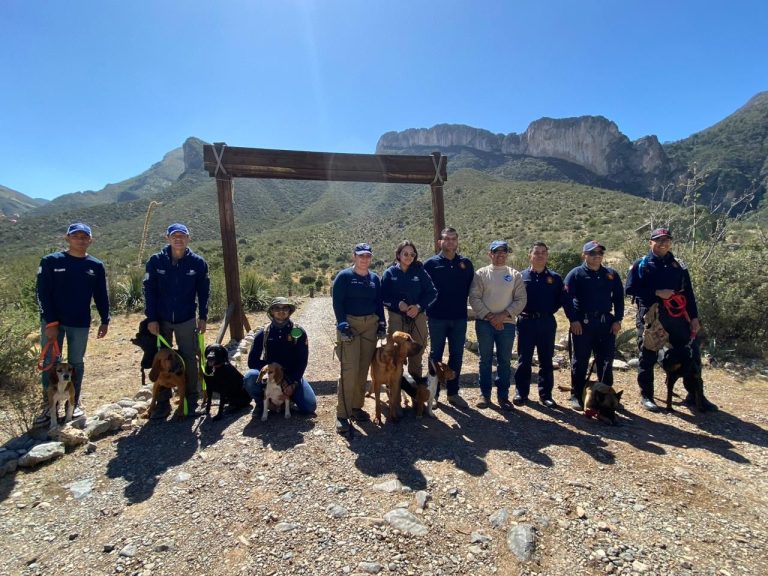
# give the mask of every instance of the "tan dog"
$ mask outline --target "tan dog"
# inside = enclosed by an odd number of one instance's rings
[[[183,409],[185,398],[186,387],[185,368],[180,356],[177,352],[168,348],[163,348],[158,350],[154,357],[152,367],[149,373],[149,379],[154,383],[152,393],[152,399],[146,417],[149,418],[157,403],[158,394],[161,388],[167,388],[172,389],[176,388],[179,400],[176,413],[173,417],[183,417],[184,414]]]
[[[282,403],[284,406],[284,418],[291,418],[290,407],[290,398],[284,395],[283,390],[285,383],[283,369],[281,365],[277,363],[271,363],[264,366],[259,373],[258,380],[264,382],[264,391],[263,408],[261,420],[267,422],[269,409],[271,405],[278,409]]]
[[[407,360],[408,356],[420,352],[421,344],[416,343],[410,335],[404,332],[398,331],[387,337],[385,344],[375,350],[370,369],[375,401],[375,422],[381,426],[381,412],[380,393],[383,386],[387,387],[389,402],[389,417],[393,422],[398,419],[401,406],[401,379],[403,372],[403,367]]]
[[[584,415],[588,417],[595,417],[604,422],[613,425],[618,423],[616,412],[620,407],[620,402],[623,391],[616,392],[613,387],[600,382],[597,382],[585,388],[584,405]]]
[[[71,364],[58,361],[52,365],[49,375],[49,384],[47,389],[49,413],[50,417],[50,430],[52,431],[58,428],[58,410],[60,405],[65,404],[66,408],[65,423],[69,423],[72,419],[75,401],[75,390],[74,386],[75,370]]]
[[[455,371],[447,364],[440,361],[434,361],[430,358],[428,364],[427,393],[427,414],[434,418],[433,409],[436,404],[436,396],[439,385],[446,389],[448,381],[456,377]],[[424,394],[417,390],[416,402],[417,417],[422,417],[423,413],[423,405],[420,404],[420,397]]]

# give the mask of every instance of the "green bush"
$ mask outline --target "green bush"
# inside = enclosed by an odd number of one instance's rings
[[[548,268],[557,272],[564,278],[571,269],[581,265],[582,261],[581,254],[575,250],[573,251],[549,251]]]
[[[266,279],[252,270],[246,270],[241,277],[241,297],[244,310],[253,312],[265,310],[268,306],[271,299],[271,283]]]
[[[143,284],[144,270],[141,268],[131,268],[126,275],[115,278],[109,275],[108,282],[110,305],[113,310],[125,312],[136,312],[144,310]]]

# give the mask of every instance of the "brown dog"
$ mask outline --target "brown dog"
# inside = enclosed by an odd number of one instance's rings
[[[75,370],[71,364],[58,361],[51,367],[49,375],[49,384],[47,390],[50,421],[50,430],[53,431],[58,427],[58,409],[60,405],[65,404],[66,410],[65,423],[69,423],[72,419],[75,401],[75,390],[74,386]]]
[[[616,412],[620,407],[620,402],[623,391],[616,392],[613,387],[601,382],[596,382],[585,388],[584,409],[584,415],[588,417],[595,417],[604,422],[613,425],[618,424]]]
[[[408,356],[420,352],[421,344],[416,343],[410,335],[404,332],[398,331],[387,337],[385,344],[375,350],[370,369],[375,401],[375,422],[381,426],[381,411],[380,394],[382,386],[387,386],[389,401],[389,417],[393,422],[397,420],[401,406],[401,385],[400,381]]]
[[[183,417],[184,413],[183,409],[185,398],[186,387],[185,368],[180,356],[177,352],[168,348],[161,348],[155,355],[151,369],[149,373],[149,379],[154,383],[152,393],[152,399],[147,414],[147,418],[149,418],[157,403],[158,394],[161,388],[167,388],[171,389],[176,388],[179,400],[175,417]]]
[[[279,363],[270,363],[261,368],[258,379],[264,383],[264,392],[263,407],[261,421],[267,421],[269,409],[271,405],[279,409],[282,403],[285,418],[291,418],[290,407],[290,398],[284,395],[283,388],[285,384],[283,368]]]

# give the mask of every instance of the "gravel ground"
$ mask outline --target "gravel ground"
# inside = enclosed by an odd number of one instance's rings
[[[202,418],[141,425],[98,441],[92,453],[82,449],[30,472],[20,471],[0,479],[0,574],[198,574],[411,574],[415,575],[514,574],[568,575],[583,574],[713,575],[768,574],[765,552],[768,542],[768,449],[766,380],[712,369],[705,374],[708,396],[722,407],[715,415],[697,415],[682,407],[674,414],[640,412],[633,372],[617,374],[617,387],[626,389],[622,426],[609,427],[569,410],[548,410],[533,402],[509,414],[493,409],[475,410],[477,357],[467,351],[462,393],[472,408],[462,412],[442,404],[434,419],[417,420],[409,409],[399,424],[362,424],[351,441],[333,432],[338,364],[332,354],[333,322],[329,298],[308,299],[296,316],[311,336],[310,378],[320,398],[317,417],[271,415],[266,424],[245,411],[216,423]],[[138,389],[138,351],[128,343],[139,317],[117,318],[106,341],[93,341],[89,353],[84,397],[89,407],[131,395]],[[558,386],[567,384],[569,374],[565,370],[555,375]],[[556,389],[556,400],[564,405],[568,393]]]

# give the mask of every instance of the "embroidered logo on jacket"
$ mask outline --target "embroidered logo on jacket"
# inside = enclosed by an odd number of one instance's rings
[[[87,269],[85,273],[90,276],[95,276],[95,271],[92,269]]]

